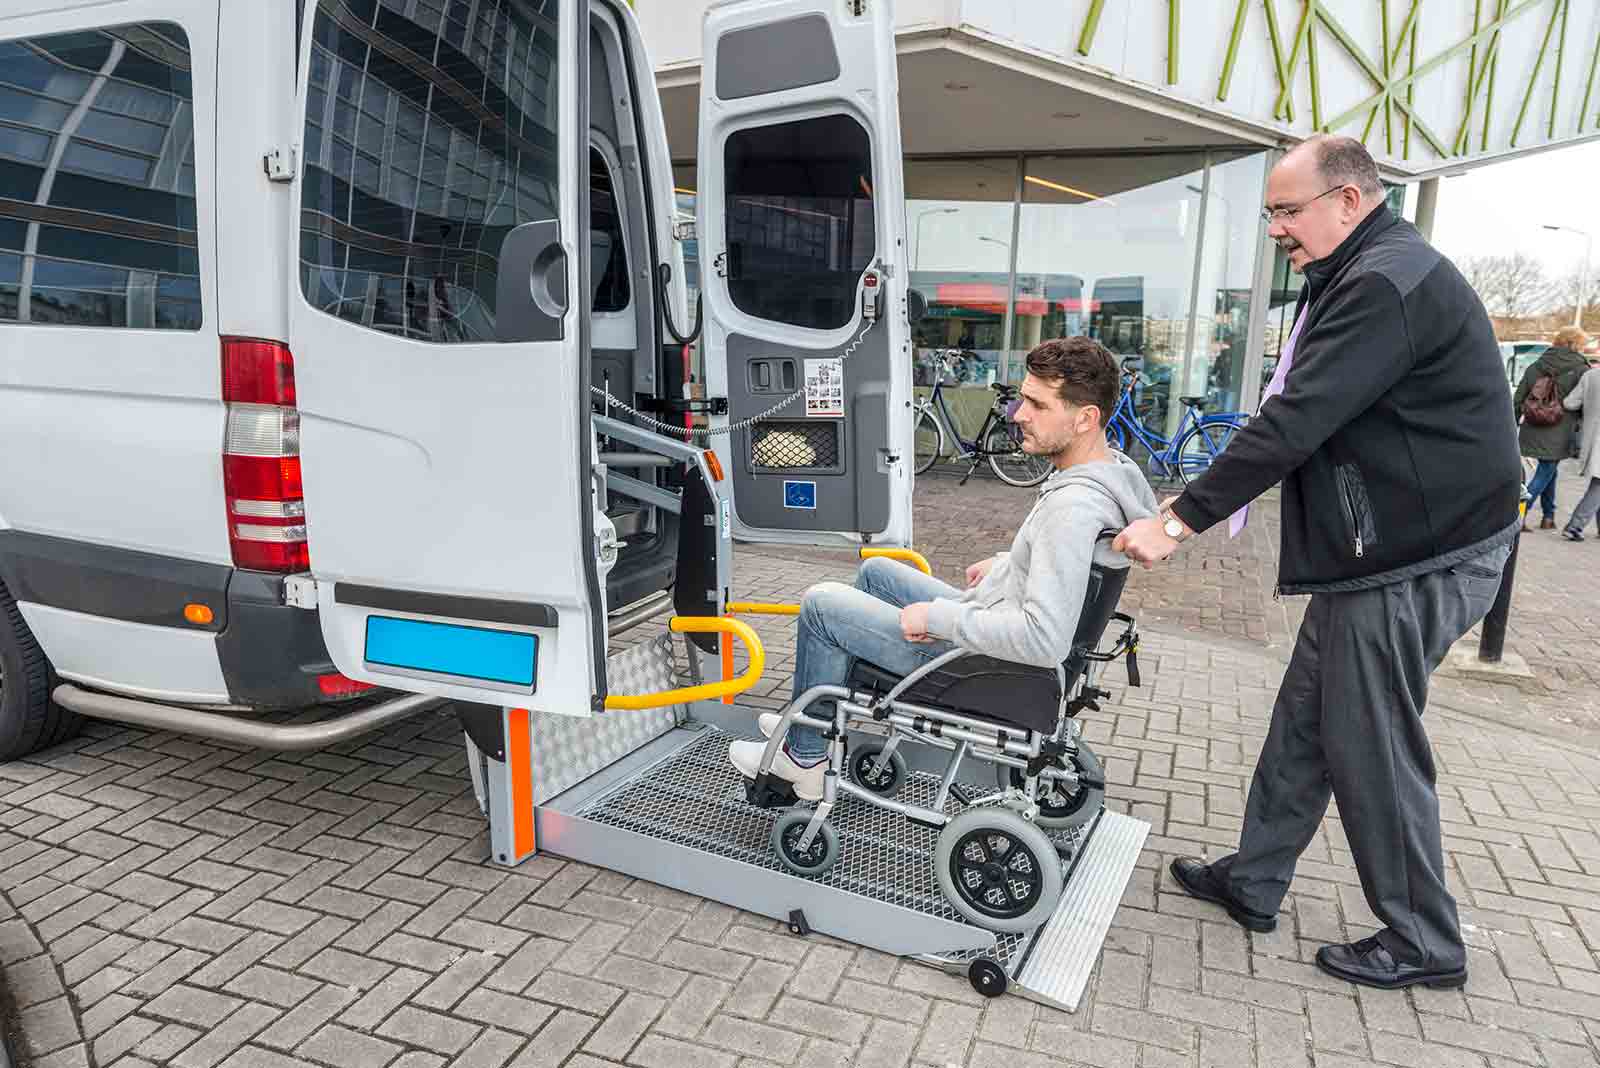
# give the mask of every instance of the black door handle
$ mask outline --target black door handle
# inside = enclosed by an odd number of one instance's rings
[[[496,293],[496,338],[501,342],[561,340],[564,336],[564,316],[568,308],[568,257],[561,241],[559,219],[544,219],[521,224],[507,234],[500,247]]]

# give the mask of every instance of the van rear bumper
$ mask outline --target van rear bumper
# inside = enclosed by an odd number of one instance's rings
[[[193,702],[195,693],[215,690],[215,673],[195,669],[196,642],[201,639],[215,657],[228,704],[259,709],[300,708],[327,702],[317,677],[336,672],[324,643],[317,613],[285,605],[281,576],[13,530],[0,531],[0,575],[18,602],[53,609],[55,622],[36,637],[57,667],[100,688]],[[139,664],[122,664],[112,632],[138,634]],[[203,604],[211,611],[211,623],[195,624],[185,620],[185,606]],[[172,649],[173,678],[163,680],[163,647]],[[197,675],[207,676],[205,686],[197,685]],[[75,617],[88,624],[74,630]]]

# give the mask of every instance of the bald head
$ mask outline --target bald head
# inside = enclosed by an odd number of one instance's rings
[[[1361,142],[1347,136],[1315,135],[1291,149],[1273,169],[1267,184],[1267,207],[1274,211],[1268,233],[1284,250],[1296,271],[1331,254],[1367,216],[1383,202],[1384,190],[1374,161]]]

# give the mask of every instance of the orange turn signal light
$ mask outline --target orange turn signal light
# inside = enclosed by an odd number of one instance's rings
[[[185,606],[183,615],[186,621],[195,625],[210,625],[214,620],[214,613],[210,607],[201,603],[190,603]]]
[[[714,451],[706,450],[704,456],[708,467],[712,477],[715,482],[720,482],[724,480],[724,473],[719,461]]]

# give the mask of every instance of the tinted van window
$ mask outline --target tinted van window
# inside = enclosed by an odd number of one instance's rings
[[[149,23],[0,42],[0,322],[110,327],[197,330],[202,322],[196,226],[192,87],[187,36],[175,23]]]
[[[500,0],[493,4],[432,3],[422,0],[317,0],[309,67],[300,252],[302,290],[313,307],[381,332],[437,343],[494,341],[497,262],[504,237],[521,223],[557,217],[557,5],[526,0]]]
[[[730,136],[725,147],[727,274],[731,298],[739,309],[760,318],[804,327],[834,329],[853,322],[858,280],[874,256],[875,236],[870,140],[866,129],[849,116],[833,115],[739,131]]]

